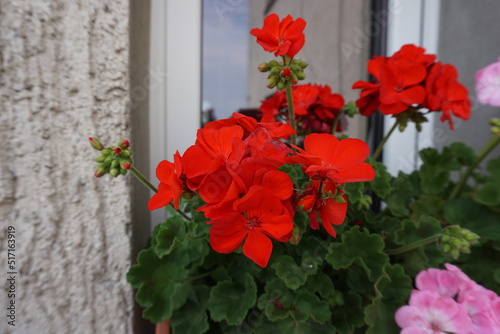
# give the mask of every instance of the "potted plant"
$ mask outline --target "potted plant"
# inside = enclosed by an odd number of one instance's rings
[[[430,148],[420,151],[423,165],[415,172],[390,175],[378,158],[383,146],[393,132],[414,124],[419,131],[428,114],[439,112],[453,130],[453,117],[469,119],[471,105],[467,91],[459,81],[455,67],[436,61],[436,56],[415,45],[406,45],[390,57],[375,57],[368,61],[368,71],[374,78],[372,82],[358,81],[352,87],[361,90],[358,101],[347,103],[326,85],[299,84],[305,77],[307,63],[295,57],[306,41],[303,33],[306,21],[272,14],[265,18],[264,26],[250,31],[265,51],[272,52],[276,58],[259,66],[259,71],[268,73],[267,87],[278,90],[272,97],[262,102],[260,120],[235,113],[232,118],[210,122],[198,131],[196,142],[182,154],[177,151],[172,160],[159,162],[157,169],[158,187],[147,181],[133,165],[128,140],[107,148],[93,137],[90,144],[100,152],[96,177],[108,173],[115,177],[130,171],[156,193],[149,201],[149,210],[167,208],[170,217],[154,229],[149,243],[127,274],[127,279],[137,291],[136,299],[144,309],[144,317],[176,333],[395,333],[433,333],[437,331],[460,333],[500,333],[500,267],[500,158],[491,159],[483,171],[479,166],[500,142],[500,120],[492,120],[492,138],[478,155],[463,143],[454,143],[440,151]],[[396,119],[395,124],[372,155],[367,144],[358,139],[340,135],[347,117],[369,117],[377,111]],[[495,75],[488,69],[477,76],[488,102],[493,98],[489,88],[500,76],[497,69],[496,80],[483,80]],[[372,205],[375,196],[385,204],[381,209]],[[458,172],[460,176],[457,181],[451,175]],[[498,86],[493,95],[498,99]]]

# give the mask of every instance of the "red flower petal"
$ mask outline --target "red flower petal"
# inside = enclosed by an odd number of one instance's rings
[[[213,224],[210,229],[210,243],[212,248],[217,252],[226,254],[234,251],[242,244],[248,232],[245,228],[244,223],[246,219],[244,216],[239,213],[232,213],[212,221]]]
[[[260,266],[262,267],[266,267],[272,252],[272,242],[268,237],[263,234],[256,231],[249,232],[246,240],[243,246],[243,254]]]

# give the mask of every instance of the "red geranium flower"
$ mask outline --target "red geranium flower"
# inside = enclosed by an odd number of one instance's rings
[[[347,199],[345,195],[341,194],[336,194],[337,188],[335,183],[327,180],[323,181],[313,180],[308,188],[304,192],[299,199],[297,204],[302,206],[303,211],[308,212],[309,220],[309,226],[315,230],[319,229],[318,214],[322,223],[322,224],[325,229],[331,236],[336,237],[336,233],[332,225],[341,225],[345,219],[347,211]],[[336,201],[335,196],[340,196],[343,200],[342,202]]]
[[[165,206],[174,201],[174,208],[179,209],[179,199],[183,192],[184,183],[181,178],[183,171],[180,154],[177,151],[174,155],[174,163],[165,160],[159,163],[156,169],[156,175],[160,182],[157,193],[148,201],[148,209],[151,211]]]
[[[363,162],[369,155],[369,148],[367,144],[361,140],[353,138],[339,140],[335,136],[328,134],[316,134],[314,133],[307,136],[304,141],[304,150],[300,149],[298,154],[286,158],[288,163],[298,163],[304,165],[305,172],[310,177],[319,177],[319,179],[328,179],[334,182],[339,183],[367,181],[372,180],[375,176],[374,169],[370,164]]]
[[[442,65],[440,61],[433,65],[426,81],[427,100],[424,106],[431,111],[436,111],[441,110],[442,114],[440,120],[443,122],[448,121],[451,129],[454,129],[451,113],[460,118],[466,120],[470,117],[471,102],[468,97],[468,92],[466,88],[457,81],[458,76],[458,72],[454,66],[448,64]]]
[[[409,108],[408,107],[414,104],[422,104],[425,98],[425,89],[419,84],[426,78],[426,69],[422,64],[403,59],[399,59],[383,66],[381,73],[380,102],[379,110],[386,115],[401,113]]]
[[[275,56],[285,55],[292,58],[301,50],[305,42],[305,36],[303,32],[307,22],[301,18],[294,21],[290,15],[287,16],[280,22],[278,15],[273,13],[267,16],[264,20],[264,24],[262,29],[254,28],[249,32],[257,38],[257,43],[261,45],[266,52],[275,52]]]
[[[287,242],[291,237],[293,226],[292,218],[285,209],[280,199],[278,198],[261,186],[253,186],[244,197],[235,201],[232,212],[210,222],[213,224],[210,230],[210,243],[213,249],[220,253],[230,253],[237,249],[243,243],[243,254],[262,267],[266,267],[272,252],[272,241],[268,238],[270,237],[281,242]]]
[[[216,170],[222,165],[228,163],[238,163],[243,158],[246,149],[242,139],[244,132],[242,127],[236,125],[229,127],[223,127],[219,129],[214,129],[210,128],[198,130],[196,143],[187,149],[183,156],[182,160],[187,180],[188,187],[192,190],[197,190],[204,177],[208,174]]]

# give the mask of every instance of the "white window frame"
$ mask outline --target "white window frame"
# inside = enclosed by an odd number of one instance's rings
[[[440,0],[389,0],[388,25],[387,48],[387,55],[391,55],[400,49],[402,45],[412,43],[425,48],[428,53],[437,54],[438,47]],[[421,162],[417,152],[426,147],[434,147],[434,115],[428,115],[429,122],[423,124],[423,129],[419,134],[416,130],[414,124],[409,124],[403,133],[396,130],[384,147],[383,160],[387,166],[389,172],[395,175],[400,171],[408,173],[418,168]],[[386,134],[396,121],[391,117],[386,117],[384,121],[384,131]]]
[[[196,133],[201,123],[201,56],[202,4],[201,0],[151,0],[150,68],[153,73],[159,73],[164,75],[151,76],[149,96],[150,109],[149,114],[149,148],[151,181],[156,184],[155,170],[158,163],[163,160],[173,161],[173,154],[178,150],[181,154],[190,146],[194,144]],[[151,222],[156,224],[165,220],[166,214],[165,210],[156,210],[152,213]]]

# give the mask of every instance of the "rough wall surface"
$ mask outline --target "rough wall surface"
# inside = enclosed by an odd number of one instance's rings
[[[87,137],[95,136],[110,144],[130,135],[128,103],[129,81],[128,73],[129,63],[129,2],[125,0],[108,1],[94,0],[0,0],[0,226],[0,276],[2,283],[0,333],[132,333],[133,294],[124,278],[130,262],[130,178],[96,179],[93,175],[95,152],[88,146]],[[7,248],[5,229],[14,225],[16,239],[15,260],[16,282],[15,286],[16,318],[15,327],[8,325],[5,310],[10,299],[6,298]]]

